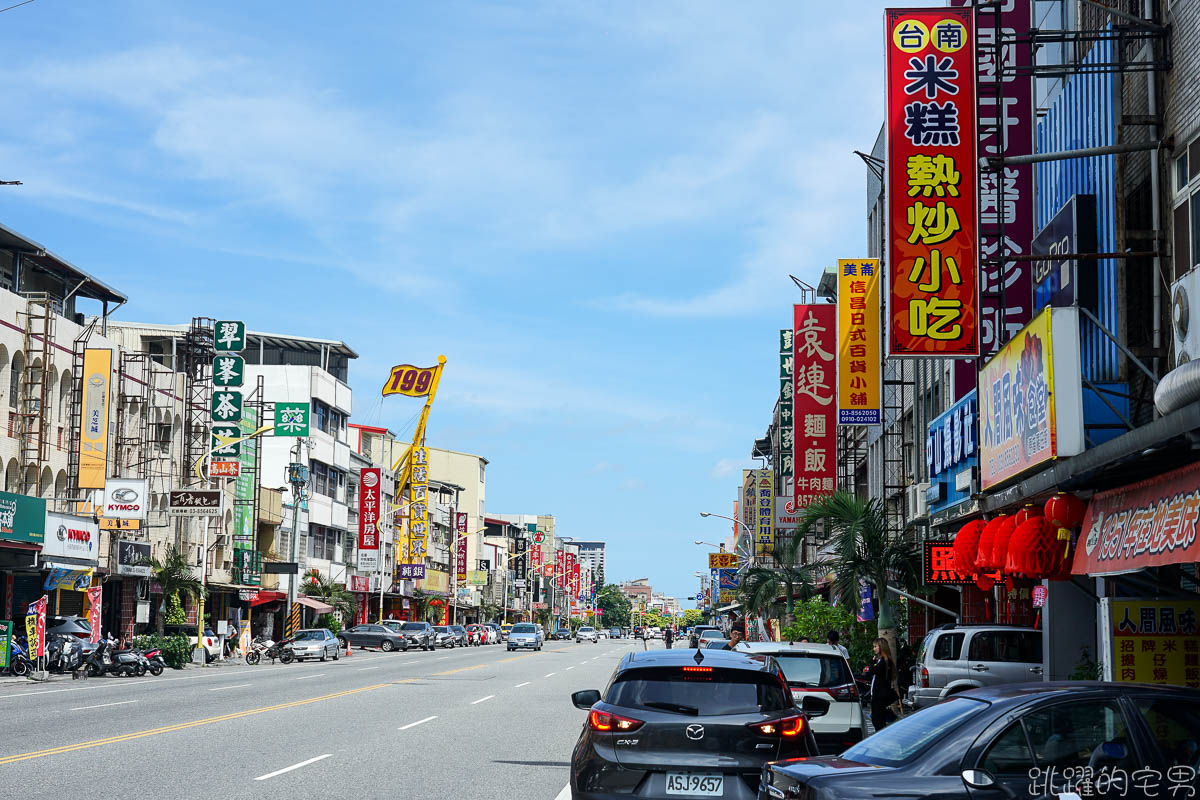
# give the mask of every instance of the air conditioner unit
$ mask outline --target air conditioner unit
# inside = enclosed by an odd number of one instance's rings
[[[906,488],[906,505],[910,516],[908,521],[924,518],[928,516],[928,509],[926,492],[931,484],[922,482],[911,485]]]
[[[1200,355],[1200,267],[1190,271],[1172,284],[1171,301],[1171,315],[1175,357],[1173,368],[1180,366]]]

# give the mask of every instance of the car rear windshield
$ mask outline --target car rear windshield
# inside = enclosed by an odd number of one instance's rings
[[[531,624],[519,624],[513,626],[510,631],[512,633],[536,633],[536,628]]]
[[[629,671],[617,678],[604,702],[623,707],[676,712],[688,715],[718,715],[781,711],[793,705],[775,674],[756,671],[713,668],[708,672],[702,667],[656,667]]]
[[[426,625],[421,623],[417,623],[409,622],[411,623],[406,623],[402,626],[401,630],[406,631],[422,631],[426,630]]]
[[[843,658],[838,654],[798,653],[781,653],[774,656],[782,669],[789,684],[804,687],[828,687],[843,686],[853,682]]]
[[[907,716],[891,724],[844,752],[841,757],[846,760],[857,761],[878,766],[900,766],[919,754],[934,743],[958,728],[970,718],[984,711],[990,704],[971,698],[953,697],[941,703]]]

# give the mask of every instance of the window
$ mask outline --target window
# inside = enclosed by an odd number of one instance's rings
[[[1019,721],[1000,734],[989,748],[982,761],[982,768],[996,775],[1029,775],[1036,767],[1023,726]]]
[[[1064,769],[1071,768],[1108,766],[1136,770],[1135,758],[1124,720],[1118,707],[1112,702],[1089,701],[1056,704],[1027,714],[1022,721],[1039,766],[1043,768],[1056,767],[1060,773]],[[1092,757],[1100,752],[1099,760]]]
[[[172,427],[170,423],[154,423],[152,432],[156,447],[161,451],[169,449],[171,443],[172,433]]]
[[[1157,743],[1166,763],[1171,766],[1182,766],[1200,769],[1200,703],[1184,701],[1176,697],[1166,698],[1137,698],[1136,705]]]
[[[846,667],[844,659],[840,655],[797,654],[777,654],[775,658],[789,684],[800,684],[807,687],[832,687],[843,686],[854,682]]]
[[[976,633],[971,640],[968,657],[970,661],[1018,663],[1042,663],[1042,651],[1041,632],[1014,631],[984,631]]]
[[[481,461],[479,464],[479,479],[481,484],[485,482],[485,464]]]
[[[936,742],[956,730],[970,718],[985,710],[989,704],[976,700],[959,696],[922,710],[918,713],[909,715],[884,728],[843,753],[844,759],[880,766],[900,766],[921,753]]]
[[[775,674],[756,671],[715,669],[710,673],[691,674],[678,667],[629,670],[614,683],[605,699],[608,703],[625,707],[672,711],[676,709],[697,715],[718,715],[781,711],[793,706],[791,698],[786,695]]]
[[[964,633],[952,633],[939,636],[934,647],[933,658],[936,660],[958,660],[961,656],[962,645],[965,637]]]
[[[1200,139],[1196,139],[1174,160],[1173,179],[1175,197],[1173,215],[1174,239],[1173,256],[1174,279],[1178,279],[1189,270],[1200,265]]]
[[[1188,154],[1185,150],[1176,160],[1174,173],[1175,179],[1175,190],[1176,194],[1183,192],[1186,188],[1189,181],[1188,172]]]

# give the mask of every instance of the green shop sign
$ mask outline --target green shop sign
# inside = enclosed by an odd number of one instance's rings
[[[46,505],[45,500],[18,494],[0,491],[0,539],[42,544],[44,536]]]

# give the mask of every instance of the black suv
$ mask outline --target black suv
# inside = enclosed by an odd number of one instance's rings
[[[423,650],[433,650],[436,645],[436,634],[431,624],[427,622],[401,622],[397,620],[384,620],[382,624],[403,637],[410,648],[419,648]]]
[[[803,710],[795,705],[781,670],[772,658],[728,651],[667,650],[629,653],[619,664],[603,697],[597,689],[573,693],[573,705],[589,712],[571,759],[571,789],[574,800],[597,800],[614,797],[663,798],[679,795],[719,796],[731,800],[749,800],[757,795],[762,769],[768,761],[817,755],[818,749],[808,719],[828,712],[829,702],[814,695],[805,696]]]

